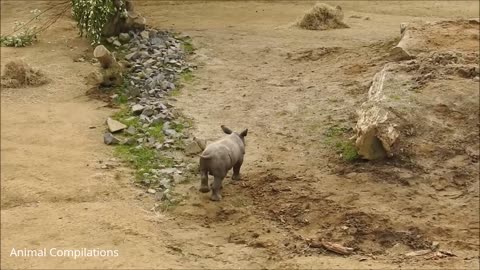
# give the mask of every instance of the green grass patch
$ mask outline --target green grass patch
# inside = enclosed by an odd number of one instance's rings
[[[144,172],[148,172],[152,169],[157,169],[159,165],[157,161],[158,156],[157,155],[158,152],[154,149],[147,148],[143,147],[130,146],[126,145],[119,145],[115,147],[115,152],[116,156],[120,158],[129,162],[135,170],[137,179],[139,181],[142,177]]]
[[[324,133],[325,139],[325,143],[333,148],[337,153],[341,154],[343,160],[350,162],[357,160],[359,156],[354,144],[347,137],[348,128],[335,125],[328,128]]]
[[[164,136],[162,128],[163,128],[163,123],[160,123],[154,126],[151,126],[148,130],[149,135],[155,138],[157,141],[162,142],[165,140],[165,136]]]
[[[195,49],[192,43],[190,38],[184,38],[186,39],[181,39],[182,41],[182,48],[185,53],[189,54],[193,54],[195,50]]]
[[[183,44],[183,48],[186,53],[190,54],[194,53],[195,49],[192,43],[188,42],[184,42]]]
[[[128,81],[125,79],[124,79],[122,84],[118,86],[115,87],[115,92],[118,96],[114,99],[114,102],[119,105],[123,104],[127,104],[129,96],[128,95]]]
[[[121,109],[113,115],[112,118],[128,126],[132,126],[138,129],[142,127],[142,125],[138,117],[134,117],[128,105],[123,105],[119,108]]]
[[[181,33],[175,32],[173,34],[175,38],[181,41],[182,43],[182,48],[185,53],[189,54],[193,54],[193,53],[195,50],[195,48],[192,43],[192,39],[189,37],[178,37],[182,34]]]
[[[170,92],[170,96],[177,96],[180,94],[180,90],[183,88],[185,83],[190,83],[194,80],[194,76],[192,72],[190,71],[185,71],[183,72],[182,72],[176,82],[176,88],[172,91]]]
[[[171,122],[170,124],[171,128],[175,130],[177,133],[181,133],[185,130],[186,126],[184,123],[180,122]]]
[[[180,79],[182,82],[186,82],[187,83],[193,81],[194,77],[193,73],[190,71],[185,71],[180,74]]]
[[[115,147],[115,155],[119,158],[124,160],[128,162],[132,167],[135,170],[136,180],[145,185],[148,186],[155,183],[144,182],[143,173],[148,173],[152,169],[158,169],[162,167],[172,167],[174,164],[174,159],[166,157],[160,154],[155,148],[141,147],[129,145],[119,145]]]
[[[357,160],[359,157],[358,153],[354,145],[351,141],[345,141],[341,142],[337,142],[335,146],[337,150],[338,153],[339,151],[342,155],[342,158],[346,161],[352,162],[353,161]]]

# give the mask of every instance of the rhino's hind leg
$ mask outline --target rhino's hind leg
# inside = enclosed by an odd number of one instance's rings
[[[232,179],[235,180],[239,180],[241,179],[240,174],[240,169],[243,163],[243,160],[241,160],[237,162],[233,167],[233,172]]]
[[[201,178],[201,183],[199,191],[203,193],[206,193],[210,191],[210,189],[208,185],[208,172],[206,171],[202,171],[200,172]]]
[[[222,180],[224,179],[216,176],[215,175],[212,187],[211,201],[220,201],[222,198],[220,192],[222,185]]]

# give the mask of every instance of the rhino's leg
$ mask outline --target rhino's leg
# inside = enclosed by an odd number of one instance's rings
[[[233,172],[232,179],[235,180],[239,180],[241,179],[240,174],[240,169],[243,163],[243,159],[239,160],[233,167]]]
[[[211,201],[220,201],[222,197],[220,193],[221,188],[222,186],[222,182],[223,178],[221,177],[215,176],[214,179],[212,187]]]
[[[199,191],[203,193],[206,193],[210,191],[210,189],[208,185],[208,171],[202,170],[200,172],[201,179],[201,183]]]

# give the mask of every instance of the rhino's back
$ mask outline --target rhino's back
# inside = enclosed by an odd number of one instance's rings
[[[234,137],[230,136],[221,139],[208,145],[205,149],[201,156],[205,158],[212,159],[220,159],[224,160],[229,159],[232,163],[236,163],[240,159],[244,152],[241,145],[236,141]]]

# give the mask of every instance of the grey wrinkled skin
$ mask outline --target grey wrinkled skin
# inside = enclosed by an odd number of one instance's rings
[[[221,196],[222,182],[229,170],[233,168],[232,180],[240,180],[240,169],[244,160],[245,148],[245,138],[247,135],[248,129],[246,129],[240,133],[234,132],[228,128],[222,125],[221,128],[227,136],[208,145],[200,156],[200,173],[201,179],[200,192],[206,193],[210,191],[208,184],[208,175],[214,175],[214,180],[212,186],[211,200],[216,201],[221,200]]]

